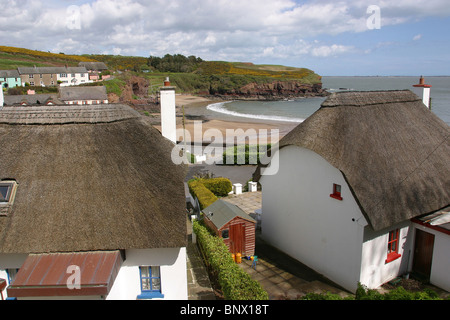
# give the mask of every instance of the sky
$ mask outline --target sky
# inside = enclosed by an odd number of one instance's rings
[[[169,54],[193,55],[209,61],[236,61],[310,68],[322,76],[429,75],[450,75],[450,9],[449,0],[353,0],[314,0],[304,1],[294,0],[66,0],[1,0],[0,23],[0,45],[69,54],[115,54],[137,56],[162,56]]]

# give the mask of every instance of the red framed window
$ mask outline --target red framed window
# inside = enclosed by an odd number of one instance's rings
[[[341,185],[337,184],[333,184],[333,192],[334,193],[330,194],[330,198],[331,197],[338,200],[343,200],[342,196],[341,195]]]
[[[399,246],[399,229],[395,229],[395,230],[389,232],[387,258],[384,263],[388,263],[397,259],[401,256],[398,252]]]

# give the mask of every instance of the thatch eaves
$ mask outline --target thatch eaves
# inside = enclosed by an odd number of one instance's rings
[[[450,204],[450,145],[448,125],[423,105],[422,100],[409,90],[397,91],[344,92],[331,94],[318,111],[284,137],[279,144],[280,149],[286,146],[294,145],[312,150],[342,172],[363,212],[373,228],[379,230],[420,215],[436,211]],[[255,179],[259,177],[259,168],[255,174]]]
[[[180,247],[186,246],[185,193],[184,188],[185,167],[174,165],[170,157],[173,145],[135,111],[124,105],[96,105],[83,107],[69,106],[6,108],[0,112],[0,179],[16,180],[17,186],[14,203],[6,216],[0,216],[0,253],[62,252],[103,250]]]

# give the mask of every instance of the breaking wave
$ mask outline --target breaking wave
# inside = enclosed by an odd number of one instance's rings
[[[208,110],[224,114],[238,117],[254,119],[261,120],[275,121],[286,122],[290,122],[301,123],[306,119],[300,118],[295,118],[279,116],[269,115],[263,115],[243,113],[229,110],[224,106],[228,103],[230,103],[234,101],[229,101],[227,102],[223,102],[211,104],[207,106]]]

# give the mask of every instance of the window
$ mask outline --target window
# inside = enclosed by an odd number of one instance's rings
[[[330,198],[331,197],[338,200],[343,200],[342,196],[341,195],[341,185],[337,184],[333,184],[333,192],[334,193],[330,194]]]
[[[229,230],[227,229],[223,230],[222,231],[222,238],[224,239],[228,239],[229,237]]]
[[[34,77],[33,73],[32,75],[31,73],[29,76],[30,79],[33,79]]]
[[[19,270],[18,268],[14,269],[6,269],[7,276],[9,285],[13,284],[14,281],[17,274]]]
[[[398,252],[399,244],[399,229],[395,229],[397,230],[390,231],[389,234],[388,243],[387,258],[384,263],[388,263],[397,259],[401,256]]]
[[[160,266],[142,266],[138,269],[140,269],[140,273],[141,293],[138,297],[138,299],[164,298],[164,296],[161,292],[161,283]]]
[[[68,76],[66,75],[68,74],[62,73],[61,72],[60,77],[64,78]]]
[[[7,203],[10,201],[12,192],[13,191],[14,183],[12,182],[0,182],[0,203]]]

